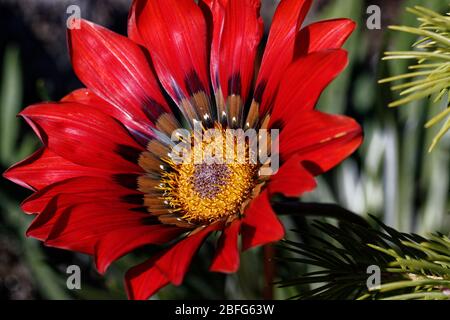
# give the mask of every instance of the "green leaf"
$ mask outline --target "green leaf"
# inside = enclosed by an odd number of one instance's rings
[[[22,77],[21,72],[20,57],[18,48],[14,46],[10,46],[4,51],[3,72],[1,81],[0,98],[0,159],[4,165],[9,165],[14,154],[14,147],[17,139],[20,126],[16,116],[21,107],[22,101]]]
[[[373,218],[380,230],[359,224],[343,222],[337,227],[331,224],[317,221],[312,226],[321,232],[321,237],[328,240],[316,238],[314,242],[303,243],[286,240],[280,246],[282,250],[278,260],[297,265],[306,264],[320,269],[313,272],[303,272],[299,278],[287,278],[276,283],[279,287],[286,288],[308,284],[316,287],[309,290],[302,289],[294,298],[305,299],[450,299],[446,293],[450,288],[450,242],[446,236],[436,234],[427,239],[414,234],[402,233]],[[373,265],[380,267],[382,284],[377,288],[368,289],[366,283],[369,276],[367,268]]]

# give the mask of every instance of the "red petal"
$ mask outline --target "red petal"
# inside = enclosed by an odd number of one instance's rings
[[[77,164],[108,170],[124,172],[141,172],[142,170],[137,164],[137,157],[142,150],[141,146],[135,142],[121,125],[109,116],[85,105],[70,103],[32,105],[19,114],[39,130],[43,140],[50,150],[67,159]]]
[[[155,122],[161,113],[170,111],[161,92],[157,81],[143,50],[131,40],[85,20],[81,20],[81,28],[68,30],[69,47],[73,67],[75,72],[81,81],[98,96],[107,101],[116,109],[115,113],[122,118],[128,118],[128,122],[132,121],[136,122],[150,120]]]
[[[260,109],[260,114],[264,115],[272,105],[280,80],[284,77],[285,69],[293,62],[296,36],[311,5],[312,0],[283,0],[278,6],[273,19],[267,44],[256,84],[255,99],[261,104]]]
[[[182,282],[192,259],[194,255],[206,237],[212,232],[219,229],[219,224],[213,224],[198,232],[185,238],[169,249],[155,262],[155,266],[160,269],[174,285],[180,285]]]
[[[28,158],[14,165],[4,173],[4,177],[23,187],[34,190],[39,190],[51,184],[78,176],[104,176],[110,173],[106,171],[82,166],[73,163],[61,157],[48,149],[49,148],[42,147]]]
[[[104,176],[106,177],[78,177],[62,181],[46,187],[35,193],[24,201],[21,209],[27,213],[37,214],[42,212],[50,201],[55,197],[62,194],[72,194],[79,200],[74,203],[70,203],[71,205],[78,204],[87,200],[89,200],[94,203],[98,201],[111,201],[120,202],[127,197],[140,194],[140,192],[120,186],[112,177]]]
[[[174,239],[184,231],[183,229],[165,225],[139,225],[122,230],[110,232],[97,243],[95,255],[95,261],[97,268],[100,273],[104,273],[112,262],[135,249],[147,244],[153,244],[162,245],[167,243]]]
[[[227,4],[228,0],[202,0],[198,3],[205,9],[207,18],[211,18],[210,19],[208,27],[212,32],[210,60],[210,70],[212,83],[214,91],[217,92],[220,87],[219,69],[220,61],[220,53],[221,35],[223,31],[225,19],[226,9]],[[209,7],[205,8],[204,6]]]
[[[308,162],[308,169],[315,174],[319,174],[329,170],[346,158],[358,148],[362,141],[362,129],[355,120],[344,116],[336,115],[330,115],[316,111],[297,112],[282,129],[279,138],[280,152],[282,160],[289,159],[291,156],[298,155],[302,161]]]
[[[28,237],[32,237],[42,241],[46,241],[53,229],[53,228],[60,217],[67,214],[71,214],[73,207],[77,205],[90,204],[97,204],[96,199],[84,197],[85,198],[78,198],[77,195],[65,194],[52,198],[43,211],[33,220],[26,233]],[[123,208],[123,210],[131,210],[130,205],[117,201],[113,203],[117,208]],[[90,250],[89,254],[93,254],[94,252]],[[108,203],[112,202],[108,199]],[[102,199],[98,199],[99,202]]]
[[[348,60],[346,51],[339,49],[312,53],[298,60],[288,68],[284,74],[276,99],[274,107],[271,116],[271,123],[273,124],[281,120],[287,123],[297,113],[301,110],[312,110],[321,94],[328,84],[344,69],[347,64]]]
[[[74,206],[81,205],[93,205],[101,203],[105,205],[106,208],[113,206],[117,208],[121,208],[124,210],[130,210],[137,207],[136,206],[122,201],[113,195],[106,193],[99,193],[99,197],[83,195],[81,197],[77,194],[64,194],[58,195],[51,199],[46,205],[44,209],[33,221],[27,231],[27,236],[29,236],[43,241],[47,240],[56,223],[60,217],[70,213]]]
[[[337,49],[342,47],[355,28],[356,23],[349,19],[335,19],[331,20],[327,20],[314,23],[302,29],[297,36],[297,41],[296,56],[301,55],[305,55],[312,52],[330,49]]]
[[[283,226],[272,209],[269,200],[269,196],[266,190],[251,202],[250,207],[246,210],[242,228],[242,246],[244,251],[253,247],[263,245],[272,242],[276,242],[282,239],[284,235],[284,230]]]
[[[69,211],[69,207],[71,204],[70,200],[74,200],[75,196],[65,195],[63,196],[58,196],[50,201],[47,205],[43,212],[37,215],[27,230],[26,235],[42,241],[45,241],[48,237],[54,225],[57,220],[64,212]]]
[[[210,268],[210,271],[216,272],[229,273],[233,273],[237,271],[239,267],[239,247],[238,243],[239,237],[239,233],[241,228],[242,220],[235,220],[229,226],[224,229],[220,238],[216,252],[216,255]]]
[[[160,289],[170,283],[169,279],[155,266],[155,260],[159,257],[155,257],[130,269],[129,269],[125,276],[125,285],[127,293],[129,299],[136,300],[145,300],[150,297]]]
[[[207,33],[205,19],[201,10],[193,0],[166,0],[164,1],[146,1],[141,10],[136,10],[136,19],[139,32],[152,57],[156,71],[163,86],[170,95],[179,105],[188,120],[192,120],[191,112],[195,112],[194,106],[186,107],[190,100],[179,101],[189,98],[196,93],[203,92],[209,97],[209,81],[207,63]],[[197,110],[202,117],[204,112],[209,114],[209,110]],[[197,104],[193,99],[191,103]],[[199,108],[200,104],[195,106]]]
[[[267,187],[270,193],[271,194],[280,193],[288,197],[298,197],[307,192],[314,190],[316,186],[317,186],[313,176],[301,165],[301,157],[294,155],[283,164],[280,169],[270,180]]]
[[[225,10],[225,14],[223,28],[220,36],[219,65],[217,66],[220,76],[220,82],[223,92],[223,96],[240,95],[244,103],[248,94],[254,73],[255,57],[263,32],[263,25],[261,17],[259,16],[260,0],[228,0]],[[212,69],[217,67],[212,65]]]
[[[83,204],[67,208],[57,219],[45,243],[46,245],[63,249],[85,253],[91,255],[95,253],[95,246],[99,240],[111,232],[119,230],[125,233],[128,229],[145,224],[149,216],[147,213],[142,213],[130,210],[119,204],[109,203],[97,203],[95,204]]]
[[[129,11],[128,22],[128,37],[135,42],[141,45],[145,44],[140,35],[137,26],[136,16],[136,12],[138,9],[138,11],[142,10],[142,6],[144,2],[140,0],[133,0],[131,7]]]
[[[219,228],[219,224],[213,224],[194,234],[185,238],[172,247],[143,263],[129,270],[125,277],[127,292],[129,298],[142,300],[147,299],[160,289],[171,282],[175,285],[180,285],[182,281],[193,256],[205,238],[213,231]]]
[[[104,100],[92,92],[91,90],[82,88],[72,92],[61,100],[63,102],[72,102],[87,105],[111,116],[118,120],[127,127],[136,140],[142,141],[143,139],[145,146],[153,136],[153,134],[147,120],[144,122],[140,120],[134,120],[129,117],[127,113]]]

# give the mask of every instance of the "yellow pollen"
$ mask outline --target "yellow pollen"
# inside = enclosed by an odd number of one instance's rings
[[[207,223],[222,219],[227,219],[240,214],[241,205],[247,200],[256,183],[258,168],[257,164],[250,163],[249,150],[247,142],[245,149],[245,157],[239,156],[242,150],[238,148],[236,140],[228,140],[226,132],[220,125],[216,125],[217,135],[197,142],[198,138],[195,134],[188,152],[187,148],[183,163],[177,164],[171,159],[164,159],[173,170],[169,172],[162,172],[161,185],[155,187],[164,192],[161,200],[169,206],[171,212],[180,214],[183,219],[195,223]]]

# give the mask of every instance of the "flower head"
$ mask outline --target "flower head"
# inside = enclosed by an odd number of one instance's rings
[[[314,177],[334,167],[353,152],[362,142],[362,130],[355,121],[344,116],[328,115],[313,109],[322,91],[347,65],[347,54],[341,47],[354,28],[354,23],[346,19],[322,21],[300,29],[311,4],[311,0],[282,0],[276,11],[259,70],[256,63],[263,31],[258,0],[180,0],[134,0],[129,17],[127,38],[84,20],[78,21],[80,28],[68,29],[69,49],[74,70],[86,88],[76,90],[58,102],[37,104],[27,108],[20,114],[34,130],[44,146],[27,159],[9,169],[5,174],[7,178],[36,192],[22,204],[23,211],[36,216],[27,234],[52,246],[93,255],[97,269],[102,274],[113,261],[143,245],[158,245],[161,250],[147,261],[130,269],[126,275],[126,287],[130,298],[145,299],[167,284],[181,285],[193,255],[211,232],[220,232],[216,253],[212,260],[210,271],[232,273],[239,268],[239,235],[242,240],[242,250],[280,240],[284,235],[284,229],[270,206],[270,197],[278,192],[286,196],[298,196],[316,187]],[[248,140],[248,132],[257,134]]]

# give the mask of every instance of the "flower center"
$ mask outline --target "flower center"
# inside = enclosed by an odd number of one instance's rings
[[[223,164],[199,164],[194,166],[194,172],[192,178],[192,186],[195,192],[201,197],[205,199],[214,199],[220,192],[222,188],[226,185],[227,181],[231,174],[230,170],[227,165]]]
[[[192,223],[207,223],[222,219],[231,219],[239,215],[242,205],[249,197],[256,183],[257,165],[248,161],[248,155],[243,158],[238,155],[237,141],[233,141],[231,147],[230,141],[226,142],[226,132],[221,130],[219,141],[215,139],[191,145],[192,149],[188,152],[182,163],[176,164],[171,160],[166,161],[173,170],[162,173],[161,185],[156,187],[163,191],[163,200],[170,208],[171,212],[180,214],[181,218]],[[228,157],[222,157],[210,158],[219,153]],[[244,151],[248,154],[248,148]],[[232,151],[230,158],[230,147]]]

